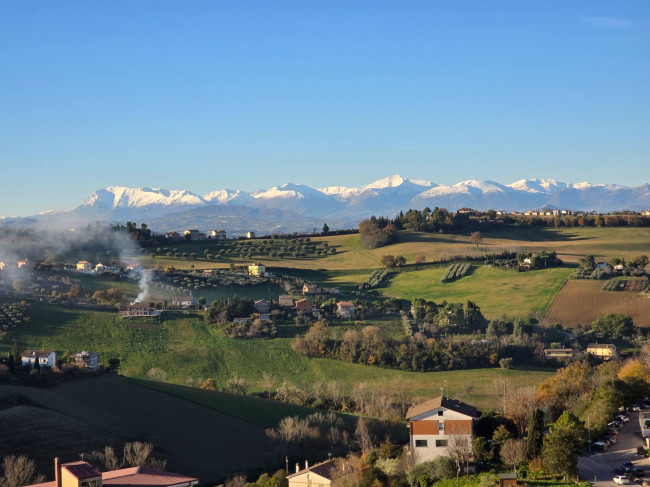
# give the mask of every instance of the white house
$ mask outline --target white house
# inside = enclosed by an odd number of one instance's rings
[[[345,301],[337,302],[337,308],[338,314],[341,318],[346,319],[354,319],[354,313],[355,307],[353,303]]]
[[[94,352],[83,351],[75,354],[74,357],[75,364],[80,367],[84,367],[92,369],[98,369],[98,354]]]
[[[465,442],[470,444],[473,439],[475,421],[478,417],[476,409],[472,406],[457,400],[441,396],[409,408],[406,417],[409,421],[410,437],[410,448],[414,453],[416,462],[420,462],[430,460],[440,456],[450,456],[449,447],[451,442]]]
[[[119,313],[121,317],[148,317],[159,316],[162,312],[161,310],[157,310],[150,308],[147,304],[141,303],[134,303],[129,305]]]
[[[52,350],[25,350],[22,355],[21,362],[23,366],[32,366],[37,359],[40,366],[54,367],[56,364],[56,353]]]

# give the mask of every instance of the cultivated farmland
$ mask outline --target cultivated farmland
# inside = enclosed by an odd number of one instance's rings
[[[637,326],[650,327],[650,294],[640,294],[629,291],[621,291],[615,292],[604,290],[602,281],[582,280],[569,280],[557,296],[544,319],[545,324],[559,323],[565,326],[571,327],[590,324],[600,316],[609,313],[629,314]]]

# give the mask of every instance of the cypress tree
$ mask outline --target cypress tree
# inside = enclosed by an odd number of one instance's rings
[[[544,412],[538,408],[532,411],[528,427],[527,446],[527,452],[530,459],[538,457],[542,453],[544,422]]]

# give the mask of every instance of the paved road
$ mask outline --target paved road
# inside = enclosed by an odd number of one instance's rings
[[[636,454],[637,446],[643,444],[638,421],[638,412],[629,412],[630,421],[625,423],[618,436],[617,442],[604,452],[600,452],[579,458],[578,465],[580,477],[590,482],[597,487],[611,487],[616,485],[612,479],[618,473],[621,463],[631,461],[636,466],[644,469],[650,478],[650,458],[645,458]]]

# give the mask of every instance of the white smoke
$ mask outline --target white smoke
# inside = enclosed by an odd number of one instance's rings
[[[145,302],[149,294],[149,284],[152,279],[153,273],[150,269],[144,269],[141,267],[137,267],[132,271],[138,280],[138,285],[140,289],[140,292],[135,300],[135,303],[141,303]]]

